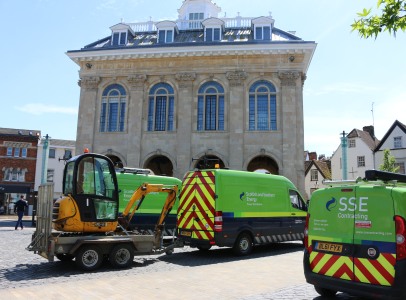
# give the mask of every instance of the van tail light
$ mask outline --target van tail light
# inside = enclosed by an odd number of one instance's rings
[[[406,258],[406,224],[405,219],[400,216],[395,216],[396,237],[396,248],[397,260],[401,260]]]
[[[306,219],[304,229],[304,240],[303,242],[305,247],[309,250],[308,239],[308,228],[310,216],[309,212],[306,216]]]
[[[223,229],[223,224],[222,211],[217,211],[215,212],[214,223],[214,232],[221,232]]]

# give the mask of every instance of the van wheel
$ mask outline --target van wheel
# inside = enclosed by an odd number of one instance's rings
[[[336,295],[337,291],[332,290],[324,288],[318,287],[319,286],[314,286],[315,289],[317,293],[324,297],[334,297]]]
[[[247,255],[251,253],[252,251],[253,245],[252,240],[250,235],[246,233],[241,233],[238,237],[234,245],[233,250],[237,255]]]
[[[101,265],[103,261],[103,257],[102,252],[99,247],[91,245],[86,245],[82,247],[81,247],[77,253],[75,257],[75,262],[78,267],[85,271],[92,271],[97,269]]]
[[[134,251],[132,246],[127,244],[119,244],[114,247],[109,255],[109,260],[112,266],[116,268],[125,268],[129,267],[132,263],[134,258]]]

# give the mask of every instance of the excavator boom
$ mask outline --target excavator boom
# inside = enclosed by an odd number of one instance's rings
[[[130,199],[119,220],[120,225],[127,228],[131,221],[134,215],[141,205],[146,195],[153,192],[165,192],[169,194],[166,199],[157,223],[155,227],[159,227],[164,221],[167,215],[175,204],[178,188],[176,185],[172,186],[165,186],[162,184],[152,184],[144,183],[134,192]]]

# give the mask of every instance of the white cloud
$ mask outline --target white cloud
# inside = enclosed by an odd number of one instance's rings
[[[53,105],[49,105],[40,103],[29,103],[31,104],[26,104],[22,106],[16,107],[15,108],[20,111],[30,114],[35,115],[39,115],[52,113],[63,114],[75,115],[78,113],[78,109],[73,107],[66,107]]]

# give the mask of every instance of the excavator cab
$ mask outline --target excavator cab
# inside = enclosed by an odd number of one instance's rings
[[[63,197],[55,202],[53,219],[54,229],[63,231],[78,232],[101,232],[114,231],[117,226],[119,193],[118,188],[115,170],[112,161],[105,156],[92,153],[87,153],[71,158],[67,163],[64,170],[63,187]]]

